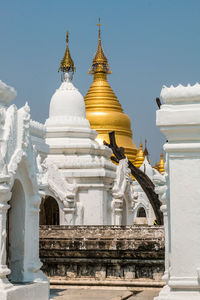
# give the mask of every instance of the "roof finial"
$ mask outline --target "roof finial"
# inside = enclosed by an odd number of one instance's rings
[[[67,73],[72,72],[71,76],[72,78],[75,71],[76,71],[73,60],[72,61],[71,55],[69,49],[68,42],[69,44],[69,33],[67,30],[66,37],[66,41],[67,45],[65,53],[60,65],[60,66],[58,70],[59,71],[61,70],[64,74]]]
[[[66,42],[68,46],[69,40],[69,31],[67,31],[66,36]]]
[[[164,164],[165,166],[163,151],[160,156],[160,161],[158,165],[158,171],[161,173],[165,172]]]
[[[99,21],[97,25],[98,27],[98,45],[96,53],[94,58],[93,61],[92,65],[89,70],[89,74],[97,74],[95,73],[104,74],[110,74],[112,73],[108,63],[108,61],[104,53],[101,43],[101,26],[100,19],[99,17]]]
[[[142,141],[140,141],[139,148],[139,150],[138,150],[135,158],[134,165],[135,166],[138,168],[141,166],[144,160],[143,146]]]
[[[98,32],[98,36],[100,41],[101,39],[101,27],[100,16],[98,20],[99,20],[99,21],[97,25],[99,27]]]

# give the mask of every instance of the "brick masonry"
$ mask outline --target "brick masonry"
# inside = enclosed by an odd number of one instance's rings
[[[86,279],[84,278],[99,280],[116,280],[129,281],[135,279],[142,278],[160,280],[164,271],[164,231],[163,227],[145,226],[40,226],[40,257],[43,264],[43,269],[46,274],[53,278],[58,276],[64,279]]]

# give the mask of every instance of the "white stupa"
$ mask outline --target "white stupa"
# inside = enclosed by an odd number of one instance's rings
[[[49,172],[57,170],[58,174],[54,176],[53,185],[55,185],[55,190],[50,196],[54,197],[58,203],[60,214],[60,224],[77,225],[102,225],[111,224],[111,217],[109,212],[112,198],[111,189],[115,175],[116,166],[108,159],[111,155],[111,150],[105,146],[98,144],[95,140],[97,132],[91,129],[89,122],[86,118],[84,99],[80,92],[73,86],[72,79],[75,69],[74,64],[69,51],[68,42],[68,33],[67,36],[67,47],[60,68],[62,75],[63,82],[51,98],[50,106],[49,117],[46,121],[46,128],[47,130],[46,141],[49,146],[50,150],[47,160],[47,164]]]
[[[136,180],[134,183],[134,193],[137,200],[137,202],[134,209],[134,224],[144,224],[153,225],[156,218],[152,207],[145,193],[142,188]],[[142,164],[140,167],[141,172],[142,170],[152,181],[153,175],[153,169],[148,160],[147,155],[146,155]]]

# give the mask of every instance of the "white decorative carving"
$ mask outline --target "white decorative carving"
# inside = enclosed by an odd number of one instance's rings
[[[163,205],[167,205],[168,201],[168,192],[167,194],[168,188],[168,176],[167,172],[165,172],[162,174],[161,174],[155,169],[153,169],[154,174],[152,180],[155,185],[155,189],[154,189],[156,193],[157,194],[159,195],[159,199]],[[164,165],[167,166],[167,164]],[[165,170],[167,168],[166,166]]]
[[[0,103],[3,103],[1,104],[6,105],[15,98],[17,94],[14,88],[7,85],[3,82],[0,79]]]
[[[116,177],[112,191],[113,201],[112,206],[114,221],[113,221],[115,225],[121,225],[122,219],[122,214],[126,214],[126,220],[129,220],[130,225],[132,224],[133,218],[134,199],[132,196],[133,191],[133,187],[132,185],[133,181],[130,175],[131,171],[128,167],[128,159],[126,158],[121,160],[120,160],[116,170]],[[122,206],[124,201],[126,202],[127,208]],[[123,212],[124,208],[125,209],[127,210]]]
[[[189,84],[186,86],[184,86],[180,84],[179,85],[175,87],[172,85],[169,87],[163,86],[161,93],[161,96],[164,102],[170,104],[174,103],[187,102],[187,101],[192,102],[190,101],[199,102],[200,100],[200,84],[198,83],[197,83],[192,86]]]
[[[31,135],[33,135],[37,136],[41,138],[44,138],[45,137],[46,129],[44,124],[38,122],[31,119],[30,122],[30,131]]]
[[[127,158],[120,160],[116,171],[116,178],[114,182],[113,191],[113,197],[122,198],[127,191],[129,192],[130,190],[130,184],[132,181],[130,176],[131,172],[129,168],[128,167],[128,162]]]
[[[47,178],[49,190],[52,191],[55,196],[62,201],[65,208],[69,207],[70,208],[76,207],[75,206],[75,198],[77,190],[77,185],[68,183],[64,177],[63,176],[61,172],[55,164],[46,160],[45,166],[47,170]]]
[[[160,174],[155,168],[154,171],[153,181],[155,185],[155,190],[156,194],[160,195],[159,196],[159,200],[164,204],[166,204],[166,198],[167,200],[166,195],[167,187],[166,178],[166,174],[164,173],[165,174]]]

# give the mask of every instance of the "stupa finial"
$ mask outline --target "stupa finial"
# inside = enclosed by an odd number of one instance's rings
[[[112,73],[110,67],[108,63],[108,61],[104,53],[101,43],[101,26],[100,19],[99,17],[99,21],[97,25],[98,27],[98,45],[96,53],[94,57],[92,65],[89,70],[89,74],[93,74],[100,73],[110,74]]]
[[[59,69],[57,70],[60,71],[60,69],[63,73],[67,73],[71,72],[72,74],[72,78],[73,76],[73,75],[76,70],[75,65],[74,67],[74,63],[71,57],[71,54],[70,53],[68,43],[69,45],[69,31],[67,31],[66,36],[66,41],[67,45],[65,53],[60,65]]]
[[[98,20],[99,20],[99,21],[97,25],[99,29],[98,30],[98,36],[100,40],[101,38],[101,27],[100,16]]]

